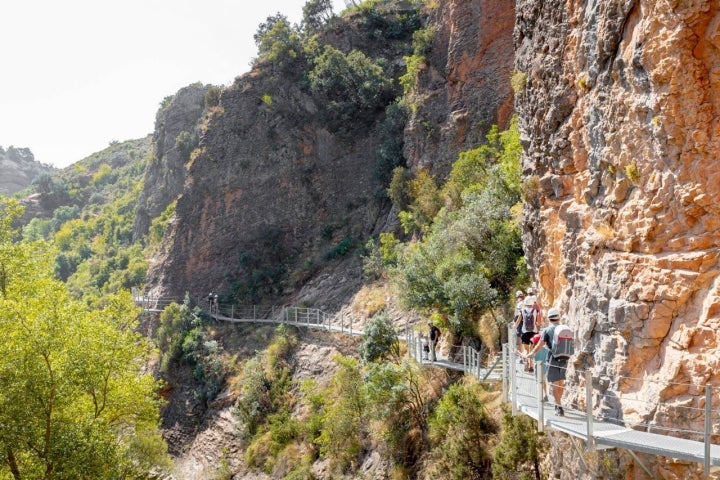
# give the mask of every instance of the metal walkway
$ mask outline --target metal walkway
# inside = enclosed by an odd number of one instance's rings
[[[704,431],[696,432],[665,427],[666,434],[649,432],[651,425],[645,425],[646,431],[630,428],[615,420],[594,418],[593,406],[599,394],[593,390],[590,371],[585,374],[585,411],[565,408],[565,416],[556,416],[553,404],[543,400],[541,367],[537,366],[535,375],[524,372],[513,346],[503,345],[503,354],[492,361],[485,359],[482,352],[468,346],[458,347],[446,357],[438,356],[434,363],[423,358],[421,339],[413,325],[406,325],[398,333],[398,337],[406,342],[408,354],[424,367],[439,367],[464,372],[473,376],[482,382],[502,382],[503,399],[511,404],[513,414],[525,414],[536,420],[540,431],[550,430],[560,432],[585,442],[588,449],[601,449],[616,448],[626,450],[649,476],[654,477],[635,452],[699,463],[703,464],[706,476],[720,467],[720,445],[711,443],[713,419],[719,412],[712,412],[712,392],[709,386],[705,387]],[[296,307],[249,307],[225,306],[199,301],[199,306],[218,321],[237,323],[285,324],[357,336],[363,336],[363,326],[351,318],[329,315],[317,309]],[[138,295],[134,290],[133,298],[145,311],[158,312],[174,300],[152,299]],[[703,442],[679,437],[693,435],[702,437]],[[582,462],[583,457],[578,446],[573,442]]]
[[[709,394],[706,403],[704,441],[696,441],[675,436],[632,429],[613,421],[595,419],[592,408],[594,395],[591,375],[587,374],[585,380],[585,412],[565,407],[565,416],[557,416],[554,411],[554,403],[543,400],[543,379],[541,364],[536,364],[535,373],[526,373],[513,351],[508,354],[506,344],[504,352],[513,368],[509,369],[502,383],[507,389],[503,391],[504,398],[511,403],[513,414],[525,414],[538,421],[538,431],[550,430],[564,433],[585,442],[588,449],[604,449],[615,448],[627,450],[650,477],[655,477],[635,454],[637,452],[703,464],[705,475],[717,470],[720,465],[720,445],[710,443],[712,416]],[[680,430],[669,430],[669,433],[680,433]],[[549,384],[546,391],[550,392]]]

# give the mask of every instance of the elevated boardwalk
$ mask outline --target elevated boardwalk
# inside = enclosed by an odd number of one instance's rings
[[[717,388],[705,387],[705,397],[702,409],[690,407],[672,407],[690,409],[695,417],[704,415],[704,431],[698,431],[650,424],[627,426],[621,420],[596,418],[593,407],[609,394],[594,390],[591,372],[585,372],[583,377],[585,390],[584,411],[565,407],[565,416],[556,416],[552,403],[543,400],[542,378],[538,364],[535,375],[524,372],[513,346],[504,345],[502,356],[490,360],[480,351],[468,346],[457,347],[445,357],[438,356],[434,363],[424,358],[420,336],[415,325],[406,325],[398,331],[398,337],[406,342],[408,355],[425,367],[437,367],[460,371],[473,376],[482,382],[502,382],[503,399],[511,404],[513,414],[524,414],[536,420],[539,431],[556,431],[570,436],[581,460],[583,449],[605,449],[614,448],[626,450],[652,479],[653,475],[636,453],[641,453],[703,464],[705,475],[720,469],[720,445],[711,442],[714,429],[720,422],[720,412],[712,410],[713,396],[720,398]],[[349,318],[327,314],[317,309],[296,307],[224,306],[209,302],[198,302],[200,307],[217,321],[235,323],[284,324],[355,336],[363,336],[363,326]],[[133,292],[134,299],[145,311],[154,312],[160,311],[173,300],[150,299]],[[650,402],[659,409],[659,401]],[[616,398],[622,398],[615,392],[610,393]],[[584,447],[578,445],[577,441],[584,442]],[[651,428],[662,432],[650,432]],[[696,440],[687,437],[701,438]]]
[[[655,477],[636,454],[637,452],[703,464],[705,475],[717,471],[720,466],[720,445],[711,443],[713,418],[719,412],[712,412],[711,391],[706,388],[705,417],[705,431],[693,431],[678,428],[656,427],[666,433],[649,432],[652,426],[647,425],[645,431],[628,427],[613,419],[599,420],[593,412],[593,406],[597,401],[598,396],[593,387],[592,377],[588,371],[584,376],[585,395],[584,410],[568,408],[564,404],[565,416],[555,415],[554,403],[543,400],[541,364],[536,365],[535,373],[526,373],[517,356],[505,346],[510,368],[506,372],[504,398],[511,402],[513,414],[524,414],[538,421],[538,431],[557,431],[568,435],[575,439],[585,442],[584,449],[605,449],[614,448],[626,450],[632,456],[651,478]],[[682,438],[678,435],[704,437],[703,441]],[[574,443],[581,459],[583,458],[580,447]],[[550,393],[550,385],[546,389]]]

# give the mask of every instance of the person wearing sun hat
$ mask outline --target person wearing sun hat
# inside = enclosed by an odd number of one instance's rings
[[[518,351],[520,351],[521,345],[521,337],[522,333],[521,328],[516,325],[519,316],[521,316],[521,310],[523,306],[523,303],[525,296],[522,290],[518,290],[516,293],[516,302],[513,320],[512,322],[515,329],[516,335],[516,347]]]
[[[546,345],[548,349],[547,360],[547,380],[551,387],[552,394],[555,402],[555,413],[559,416],[564,416],[564,410],[561,404],[566,374],[568,360],[554,357],[550,352],[552,346],[554,330],[560,323],[560,313],[558,308],[551,308],[548,312],[548,319],[551,325],[544,330],[541,338],[531,351],[529,352],[528,357],[532,357]]]
[[[526,362],[525,371],[533,372],[533,366],[532,357],[527,355],[531,348],[531,339],[537,332],[537,314],[534,308],[535,301],[533,297],[525,297],[520,313],[515,324],[515,328],[521,331],[520,339],[521,341],[521,349]]]

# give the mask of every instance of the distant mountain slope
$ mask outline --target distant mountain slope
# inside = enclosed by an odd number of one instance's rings
[[[18,148],[11,146],[6,149],[0,146],[0,194],[6,195],[15,193],[22,190],[31,184],[34,179],[44,174],[53,174],[56,170],[54,167],[35,161],[34,156],[28,148]]]

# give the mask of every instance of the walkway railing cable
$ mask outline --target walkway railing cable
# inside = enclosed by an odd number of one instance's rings
[[[638,391],[631,395],[605,387],[602,391],[599,387],[602,383],[588,370],[572,367],[567,371],[568,382],[577,385],[575,398],[570,400],[571,406],[564,405],[565,417],[550,412],[555,403],[544,399],[546,390],[551,400],[550,389],[543,375],[543,362],[536,362],[533,374],[525,372],[515,344],[506,344],[503,349],[509,351],[509,364],[507,392],[502,395],[511,402],[513,414],[527,414],[538,420],[538,430],[549,428],[563,432],[586,441],[588,448],[621,448],[629,451],[633,457],[651,477],[650,471],[633,452],[639,452],[702,463],[707,476],[713,467],[720,467],[720,445],[712,443],[720,413],[712,408],[713,403],[720,406],[720,390],[716,386],[673,382],[661,382],[650,379],[640,379],[620,376],[615,379],[615,385],[645,385],[657,383],[655,398],[642,398],[642,392]],[[659,392],[669,387],[677,391],[697,393],[662,401]],[[510,338],[515,338],[512,330]]]
[[[431,365],[461,371],[483,381],[501,381],[503,400],[511,403],[512,415],[525,414],[538,420],[538,430],[553,429],[585,441],[590,449],[601,448],[619,448],[627,450],[651,477],[650,471],[633,452],[639,452],[702,463],[707,476],[714,467],[720,467],[720,445],[712,443],[713,435],[717,435],[713,426],[720,425],[720,413],[712,408],[713,403],[720,406],[720,391],[718,387],[688,383],[663,382],[658,389],[671,387],[688,393],[681,401],[676,397],[670,402],[640,398],[640,393],[625,395],[621,392],[597,388],[591,370],[571,369],[568,379],[580,386],[581,392],[562,418],[550,412],[553,403],[545,400],[544,382],[542,361],[537,363],[534,373],[524,372],[514,342],[503,345],[502,354],[490,359],[482,347],[478,350],[470,346],[453,347],[445,357],[438,357],[434,363],[430,361],[423,350],[423,338],[414,325],[406,324],[398,330],[398,338],[404,339],[407,346],[407,354],[423,366]],[[287,324],[359,336],[363,334],[363,326],[351,316],[330,315],[318,309],[301,307],[274,307],[225,305],[197,299],[197,305],[219,321]],[[134,301],[146,311],[160,311],[176,299],[146,297],[133,290]],[[615,385],[645,385],[653,380],[619,376]],[[665,419],[667,424],[649,420],[635,421],[627,416]],[[510,330],[508,338],[515,339],[514,331]],[[704,429],[692,428],[701,423]]]

